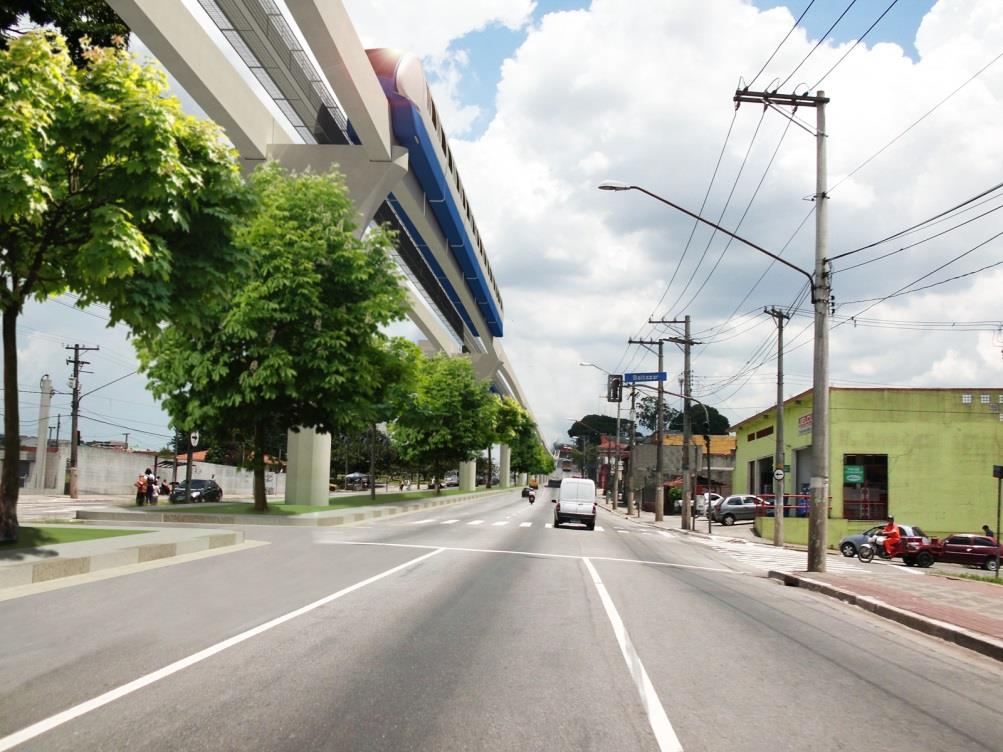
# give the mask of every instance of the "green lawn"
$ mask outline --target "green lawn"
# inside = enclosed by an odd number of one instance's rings
[[[946,577],[957,578],[986,582],[998,585],[1003,585],[1003,579],[998,578],[991,574],[958,573],[936,572],[929,572],[934,575]]]
[[[399,493],[378,493],[374,502],[368,495],[330,497],[328,506],[290,505],[270,501],[265,514],[288,516],[292,515],[391,503],[436,497],[435,491],[415,491]],[[231,515],[232,514],[257,514],[250,502],[182,506],[159,506],[155,508],[142,508],[182,513]],[[440,497],[460,494],[460,490],[455,488],[441,491]],[[483,487],[473,493],[486,492]]]
[[[0,543],[0,551],[39,547],[56,544],[82,541],[143,533],[149,531],[117,529],[102,529],[83,526],[69,528],[57,527],[39,527],[21,526],[18,542]]]

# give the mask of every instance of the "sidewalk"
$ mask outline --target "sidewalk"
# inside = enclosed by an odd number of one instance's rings
[[[801,571],[769,571],[768,576],[790,586],[802,587],[840,600],[929,635],[944,639],[1003,662],[1003,586],[948,576],[935,575],[926,571],[901,567],[876,566],[868,568],[866,578],[845,573],[809,573]],[[653,512],[642,512],[639,519],[636,514],[630,518],[634,522],[686,535],[759,544],[772,548],[771,541],[755,536],[750,523],[732,526],[712,525],[712,533],[708,535],[706,518],[697,519],[695,531],[682,529],[679,515],[668,516],[656,523]],[[627,520],[625,507],[620,507],[614,513],[621,519]],[[803,551],[805,546],[789,545],[788,549]],[[831,556],[842,556],[836,551],[828,551]],[[603,505],[606,512],[613,512],[608,505]]]

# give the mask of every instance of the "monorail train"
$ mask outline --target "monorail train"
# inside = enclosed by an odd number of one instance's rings
[[[387,97],[390,107],[392,129],[399,143],[409,149],[409,167],[427,196],[429,209],[439,225],[491,335],[499,338],[503,332],[500,296],[447,140],[419,60],[416,56],[393,49],[371,49],[366,52]],[[469,316],[465,315],[455,291],[442,274],[440,265],[431,258],[430,265],[467,325],[476,336],[480,336]],[[403,216],[399,203],[393,207]],[[427,261],[432,257],[422,249]],[[389,201],[393,206],[396,202],[392,195]]]

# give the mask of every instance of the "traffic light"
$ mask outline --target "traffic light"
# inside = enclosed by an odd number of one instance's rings
[[[622,393],[623,375],[612,374],[608,376],[607,397],[607,401],[611,403],[620,403],[622,400]]]

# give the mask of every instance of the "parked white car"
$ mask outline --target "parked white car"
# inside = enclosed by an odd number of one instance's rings
[[[595,526],[597,511],[595,483],[591,479],[571,478],[565,478],[561,482],[554,511],[554,528],[559,527],[562,523],[571,522],[576,522],[584,524],[588,530],[593,530]]]

